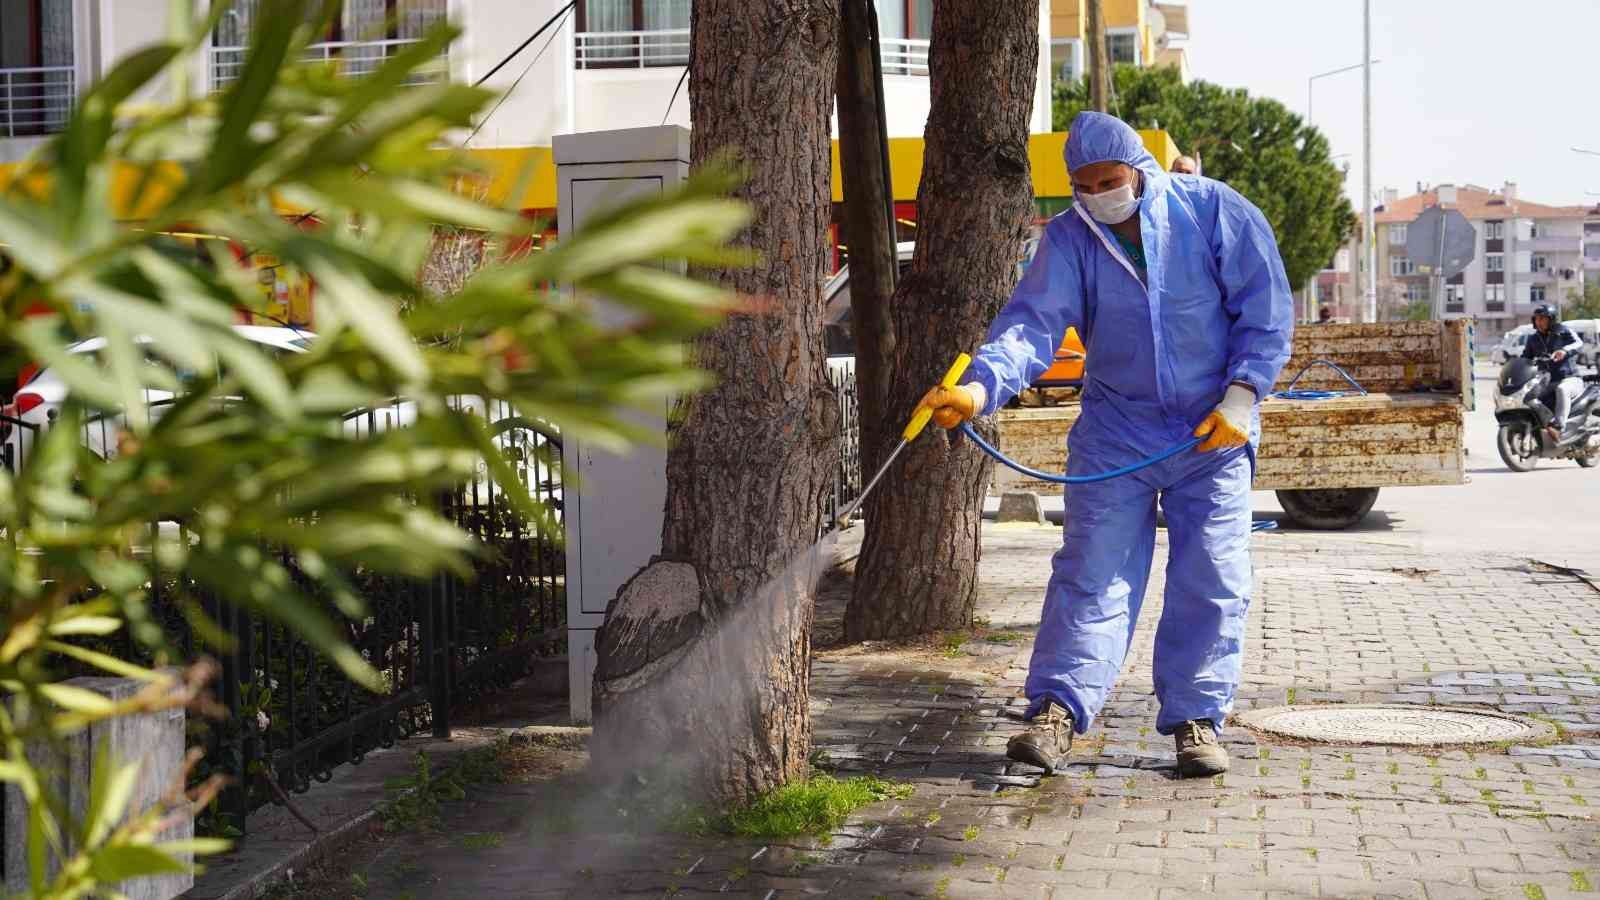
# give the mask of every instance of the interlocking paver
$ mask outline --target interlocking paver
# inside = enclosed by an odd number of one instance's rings
[[[1146,604],[1120,683],[1063,773],[1052,779],[1003,759],[1005,740],[1020,730],[1027,641],[951,658],[925,651],[818,651],[813,671],[814,742],[845,775],[869,771],[916,784],[912,799],[866,808],[826,843],[804,839],[764,848],[760,842],[682,838],[640,841],[598,856],[579,840],[533,840],[534,852],[497,856],[494,868],[432,860],[439,850],[415,847],[419,867],[449,873],[449,884],[418,879],[404,887],[416,898],[486,895],[550,885],[579,897],[727,889],[730,895],[937,896],[953,897],[1394,896],[1421,898],[1567,896],[1600,880],[1600,666],[1600,593],[1573,577],[1532,569],[1520,559],[1433,555],[1353,536],[1267,535],[1255,538],[1256,582],[1237,709],[1294,702],[1406,702],[1524,708],[1568,725],[1556,745],[1479,751],[1265,744],[1236,726],[1222,733],[1234,766],[1221,780],[1174,781],[1171,739],[1155,733],[1149,662],[1161,606],[1163,533]],[[1035,627],[1057,529],[992,525],[986,530],[977,614],[999,629]],[[473,804],[515,804],[529,797],[509,790]],[[823,599],[818,619],[839,616],[842,593]],[[700,861],[692,874],[683,872],[682,852]]]

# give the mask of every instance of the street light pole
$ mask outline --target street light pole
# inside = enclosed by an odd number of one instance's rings
[[[1376,255],[1372,195],[1372,140],[1371,117],[1372,90],[1371,21],[1371,0],[1363,0],[1363,138],[1364,150],[1363,171],[1364,233],[1367,276],[1365,283],[1364,321],[1371,322],[1376,321]]]
[[[1364,64],[1355,64],[1320,73],[1308,77],[1308,99],[1306,117],[1307,129],[1314,127],[1314,84],[1316,80],[1362,68]],[[1304,289],[1304,306],[1303,321],[1310,322],[1315,320],[1316,310],[1315,287],[1318,276],[1314,272]],[[1376,64],[1382,60],[1371,60],[1372,64]]]

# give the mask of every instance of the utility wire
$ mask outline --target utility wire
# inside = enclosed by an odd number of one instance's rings
[[[498,110],[517,88],[548,49],[560,32],[559,27],[549,38],[509,87],[505,90],[490,109],[479,121],[461,145],[467,147],[487,122]],[[565,15],[567,11],[563,11],[560,15]]]
[[[536,31],[497,64],[487,73],[475,81],[473,86],[478,87],[496,74],[560,19],[576,7],[577,0],[572,0],[559,10]]]

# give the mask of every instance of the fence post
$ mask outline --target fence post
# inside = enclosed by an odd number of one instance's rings
[[[450,687],[452,643],[450,633],[450,605],[449,575],[441,573],[430,578],[424,636],[424,647],[428,660],[428,685],[433,737],[450,738],[450,711],[452,700]]]

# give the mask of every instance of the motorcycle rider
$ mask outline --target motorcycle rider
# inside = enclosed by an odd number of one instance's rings
[[[1532,319],[1535,330],[1529,337],[1522,353],[1522,358],[1531,359],[1547,356],[1553,361],[1549,372],[1556,391],[1554,415],[1550,428],[1552,441],[1560,441],[1572,403],[1583,392],[1583,382],[1577,373],[1574,357],[1582,348],[1582,341],[1568,328],[1559,322],[1557,310],[1552,304],[1541,304],[1535,308]]]

